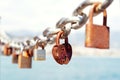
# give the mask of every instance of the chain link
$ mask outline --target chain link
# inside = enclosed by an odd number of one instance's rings
[[[79,14],[77,17],[80,19],[74,23],[72,23],[71,28],[72,29],[78,29],[82,27],[87,21],[88,18],[86,14],[85,13],[81,13],[80,17]]]
[[[94,15],[98,15],[100,13],[110,5],[113,1],[114,0],[104,0],[104,2],[102,2],[99,0],[98,1],[96,0],[97,1],[93,0],[95,1],[90,0],[86,0],[80,4],[74,11],[73,14],[74,16],[81,15],[81,14],[83,10],[84,9],[89,6],[94,4],[95,3],[100,2],[101,3],[97,8],[95,13],[94,14]]]

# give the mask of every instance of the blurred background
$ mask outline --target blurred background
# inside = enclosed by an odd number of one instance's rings
[[[46,48],[47,59],[43,62],[37,62],[33,61],[33,68],[31,69],[24,69],[22,70],[17,67],[17,65],[13,65],[11,62],[11,56],[9,57],[4,56],[0,55],[0,80],[34,80],[32,79],[41,80],[71,80],[120,80],[120,50],[120,0],[114,0],[112,4],[107,8],[108,18],[107,24],[110,28],[110,49],[106,50],[92,49],[86,48],[84,47],[85,33],[85,25],[81,28],[77,30],[72,30],[69,36],[69,42],[72,46],[73,50],[73,57],[68,65],[60,65],[55,62],[52,56],[51,51],[53,45],[48,45],[44,48]],[[4,36],[17,41],[18,40],[22,41],[28,39],[30,39],[37,35],[38,36],[42,35],[43,29],[44,31],[47,27],[54,28],[55,28],[56,22],[63,17],[67,17],[72,16],[72,13],[76,8],[83,0],[58,0],[60,1],[54,0],[4,0],[0,0],[0,36]],[[102,24],[102,13],[94,18],[94,23],[98,24]],[[84,11],[84,12],[88,13],[90,8],[91,7],[87,7]]]

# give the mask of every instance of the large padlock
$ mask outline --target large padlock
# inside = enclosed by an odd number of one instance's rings
[[[60,31],[57,36],[56,41],[56,45],[53,47],[52,52],[54,58],[56,62],[62,65],[63,64],[68,64],[71,59],[72,55],[72,48],[70,44],[68,42],[68,38],[69,37],[65,38],[65,43],[64,44],[60,44],[60,38],[63,33],[63,31]]]
[[[103,12],[103,25],[99,25],[93,24],[93,16],[95,9],[98,4],[94,4],[94,5],[90,11],[89,14],[89,21],[87,25],[86,26],[86,36],[85,43],[85,47],[89,47],[103,49],[108,49],[109,47],[109,27],[107,27],[107,13],[105,9]]]
[[[18,62],[19,69],[20,68],[31,68],[32,64],[32,57],[29,56],[27,51],[23,51],[20,55],[19,53]]]
[[[39,61],[43,60],[46,60],[46,52],[43,46],[42,49],[38,47],[34,49],[34,60],[38,60],[36,61],[41,60]]]

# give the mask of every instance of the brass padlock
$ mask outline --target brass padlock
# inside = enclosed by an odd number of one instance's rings
[[[14,64],[18,63],[18,54],[14,53],[12,55],[12,63],[16,63]]]
[[[34,60],[37,60],[38,61],[38,60],[41,61],[41,60],[46,60],[46,52],[43,46],[42,49],[38,47],[37,47],[34,49]],[[36,45],[37,46],[37,45]]]
[[[16,63],[14,64],[18,63],[18,57],[20,53],[20,50],[18,48],[14,48],[13,50],[12,57],[12,63]]]
[[[56,40],[56,44],[53,48],[52,51],[53,56],[56,62],[62,65],[63,64],[68,64],[71,59],[72,55],[72,48],[70,44],[68,42],[68,38],[65,38],[65,43],[64,44],[60,44],[60,40],[59,42],[61,36],[63,33],[63,31],[60,31],[57,36]]]
[[[93,16],[95,9],[98,4],[96,4],[98,3],[94,4],[93,8],[90,10],[89,15],[89,21],[87,25],[86,26],[86,36],[85,43],[85,47],[89,47],[103,49],[108,49],[109,47],[109,27],[107,27],[107,13],[105,9],[103,12],[103,25],[99,25],[93,24]]]
[[[18,64],[19,68],[31,68],[32,64],[32,58],[29,56],[27,51],[23,51],[20,55],[19,53],[18,62]]]
[[[12,47],[9,46],[9,44],[5,44],[4,46],[3,53],[4,55],[9,56],[12,54]]]

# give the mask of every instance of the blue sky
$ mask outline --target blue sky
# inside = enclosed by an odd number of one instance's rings
[[[29,30],[42,31],[47,27],[55,28],[55,25],[58,20],[63,17],[67,17],[72,16],[72,13],[77,6],[84,0],[0,0],[0,17],[1,15],[0,28],[3,28],[1,29],[9,31],[14,30],[27,29]],[[120,1],[118,0],[114,0],[112,4],[107,8],[108,14],[108,26],[110,26],[112,31],[120,31]],[[98,16],[94,22],[95,23],[101,24],[102,20],[101,16]],[[89,13],[88,12],[90,8],[87,8],[83,11],[87,13]],[[85,28],[81,28],[82,31]],[[103,1],[105,0],[101,0]]]

